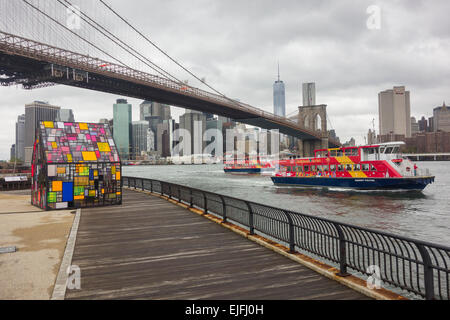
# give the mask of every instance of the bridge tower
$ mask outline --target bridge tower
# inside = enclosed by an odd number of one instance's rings
[[[323,104],[319,105],[315,105],[315,83],[305,83],[303,86],[303,106],[299,106],[298,121],[297,119],[299,125],[311,130],[318,132],[321,136],[321,140],[298,140],[298,148],[299,154],[305,157],[309,157],[314,156],[314,150],[319,149],[324,149],[328,148],[327,112],[326,110],[327,106]]]

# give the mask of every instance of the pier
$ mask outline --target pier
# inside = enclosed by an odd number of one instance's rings
[[[161,198],[141,192],[124,190],[122,206],[90,208],[82,211],[72,263],[81,269],[81,290],[66,290],[65,299],[369,299],[368,297],[272,251],[246,239],[201,216]]]

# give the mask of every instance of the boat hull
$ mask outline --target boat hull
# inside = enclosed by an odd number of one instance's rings
[[[261,168],[228,168],[230,169],[225,168],[224,171],[226,173],[245,174],[257,174],[261,173]]]
[[[322,177],[271,177],[274,184],[278,186],[318,187],[325,187],[346,188],[362,190],[422,190],[429,184],[434,182],[434,177],[418,177],[396,178],[344,178]]]

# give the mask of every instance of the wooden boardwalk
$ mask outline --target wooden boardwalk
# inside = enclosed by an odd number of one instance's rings
[[[65,299],[268,299],[368,299],[367,297],[319,274],[293,261],[240,236],[200,216],[160,198],[133,191],[124,190],[124,201],[122,206],[83,209],[72,262],[81,268],[81,290],[67,290]]]

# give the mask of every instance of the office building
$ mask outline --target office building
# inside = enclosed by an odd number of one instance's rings
[[[315,83],[303,83],[302,87],[303,105],[304,106],[315,106],[316,104],[316,92]]]
[[[379,93],[379,132],[381,136],[390,134],[399,135],[403,135],[407,138],[411,136],[410,100],[410,92],[405,90],[405,86],[398,86],[393,88]]]
[[[203,142],[203,136],[206,130],[206,117],[203,113],[194,111],[186,110],[186,113],[180,116],[179,128],[184,129],[189,132],[190,136],[190,141],[184,140],[182,141],[183,145],[183,155],[202,154],[207,142]]]
[[[415,117],[411,117],[411,136],[412,136],[418,133],[419,131],[420,133],[419,127],[419,123],[417,122]]]
[[[284,82],[280,80],[280,76],[279,69],[278,67],[278,80],[274,82],[273,89],[273,94],[274,114],[276,115],[284,117],[286,116],[285,109],[285,87]]]
[[[421,120],[418,121],[419,128],[419,132],[427,132],[428,130],[428,123],[427,119],[423,116],[422,116]]]
[[[17,160],[16,155],[16,145],[14,144],[13,143],[10,149],[10,161],[15,161]]]
[[[132,144],[132,105],[128,104],[127,100],[123,99],[118,99],[116,103],[113,106],[113,134],[120,157],[122,160],[126,160],[130,159],[130,151]]]
[[[17,160],[24,161],[25,161],[25,136],[26,132],[25,121],[25,115],[19,115],[16,123],[15,130],[15,152],[14,156]]]
[[[442,106],[434,108],[433,111],[433,131],[441,131],[450,132],[450,108],[446,106],[444,101]]]
[[[140,156],[147,151],[147,139],[149,127],[149,125],[148,121],[133,121],[132,124],[132,158],[135,159]]]
[[[57,119],[57,121],[66,122],[75,122],[75,118],[72,109],[60,109],[59,112]]]
[[[51,105],[47,102],[37,101],[33,101],[35,102],[25,105],[25,137],[24,156],[26,165],[31,165],[33,147],[36,140],[36,131],[39,127],[41,121],[53,121],[57,118],[59,113],[60,107]]]
[[[140,104],[140,120],[143,121],[147,119],[145,118],[152,117],[158,117],[162,120],[167,120],[171,119],[171,113],[170,106],[163,104],[147,100]]]

